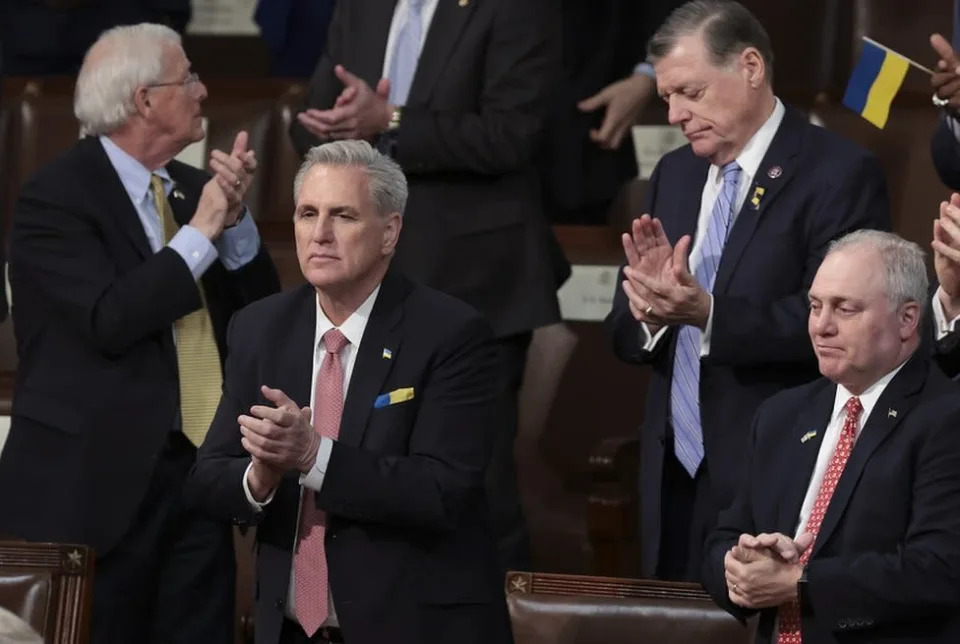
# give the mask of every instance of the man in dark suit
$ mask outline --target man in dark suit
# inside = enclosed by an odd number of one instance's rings
[[[960,107],[960,62],[953,47],[941,34],[933,34],[930,39],[931,45],[939,57],[936,70],[931,77],[931,85],[934,91],[933,103],[942,109],[942,114],[931,140],[931,152],[934,165],[943,183],[952,189],[960,190],[960,146],[958,114]],[[960,3],[955,3],[955,13]],[[955,32],[955,39],[960,36]]]
[[[227,322],[236,309],[279,289],[277,275],[242,200],[257,162],[241,132],[230,154],[213,150],[210,162],[214,177],[171,159],[187,145],[203,138],[201,107],[207,89],[191,71],[177,34],[165,26],[145,24],[111,29],[90,49],[76,83],[75,110],[86,137],[27,181],[15,206],[10,248],[12,292],[17,304],[13,318],[19,359],[10,433],[0,460],[0,483],[12,492],[0,501],[3,532],[34,540],[91,544],[97,555],[93,603],[93,642],[233,642],[233,577],[232,527],[199,516],[182,501],[181,488],[218,403]]]
[[[741,620],[759,611],[758,642],[820,644],[840,642],[955,642],[960,640],[960,419],[960,388],[941,373],[920,347],[921,318],[928,290],[922,249],[888,232],[857,231],[833,243],[810,289],[809,334],[824,378],[777,394],[761,405],[753,421],[743,479],[732,506],[723,512],[704,552],[704,584],[717,602]]]
[[[806,293],[828,241],[857,228],[890,228],[889,205],[881,169],[872,156],[829,132],[809,124],[801,114],[782,105],[771,89],[772,53],[766,31],[746,9],[734,2],[692,2],[676,10],[650,41],[649,57],[655,66],[659,92],[669,106],[669,122],[682,127],[691,144],[666,155],[654,170],[648,190],[647,211],[622,238],[627,258],[605,326],[617,356],[624,361],[653,366],[641,431],[641,532],[643,574],[669,579],[696,578],[703,540],[719,510],[732,500],[741,466],[750,418],[761,401],[778,390],[816,377],[813,355],[805,336]]]
[[[471,306],[408,280],[390,264],[403,221],[407,190],[400,166],[361,140],[323,144],[309,151],[294,185],[297,199],[294,223],[298,259],[308,285],[264,300],[238,313],[231,327],[224,394],[207,442],[202,446],[191,479],[191,492],[208,511],[242,525],[258,525],[256,644],[344,641],[352,644],[473,642],[478,644],[510,642],[509,627],[494,543],[486,523],[483,474],[492,447],[498,368],[489,326]]]
[[[557,12],[544,0],[403,0],[395,3],[376,0],[339,0],[327,37],[327,47],[310,82],[305,109],[292,126],[291,135],[299,153],[326,139],[366,139],[398,161],[409,178],[410,197],[405,227],[394,262],[408,275],[474,306],[490,320],[502,358],[499,430],[488,477],[491,517],[500,544],[502,568],[526,569],[530,565],[528,539],[519,502],[513,460],[517,397],[532,329],[558,321],[557,278],[563,266],[553,267],[550,251],[552,238],[541,208],[539,180],[533,161],[540,144],[547,97],[558,73]]]

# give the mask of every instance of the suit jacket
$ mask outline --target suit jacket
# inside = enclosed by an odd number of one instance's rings
[[[925,354],[917,353],[888,384],[862,429],[828,507],[807,566],[807,582],[801,596],[803,641],[807,644],[874,642],[960,642],[960,431],[960,388],[935,368]],[[705,547],[703,582],[716,601],[741,620],[751,613],[728,601],[722,558],[742,533],[779,532],[792,536],[835,400],[836,385],[824,379],[777,394],[759,408],[752,426],[744,479],[732,506],[720,515],[718,526]],[[775,624],[776,608],[761,610],[757,643],[776,642]],[[803,443],[801,437],[813,429],[819,434]]]
[[[542,211],[539,182],[533,159],[539,149],[548,93],[559,71],[555,13],[543,0],[478,0],[461,5],[460,0],[438,0],[402,117],[393,155],[409,179],[409,196],[403,230],[394,263],[412,278],[466,301],[486,315],[498,337],[532,329],[559,320],[555,278],[548,245],[551,234]],[[339,0],[327,36],[327,47],[310,82],[305,105],[322,109],[331,108],[343,87],[332,70],[339,63],[374,87],[381,77],[394,2],[379,0]],[[320,142],[295,120],[290,132],[299,153]]]
[[[931,139],[931,154],[934,165],[943,183],[948,187],[954,190],[960,190],[960,143],[948,127],[946,120],[950,116],[944,115],[939,120]]]
[[[470,307],[424,286],[414,285],[392,268],[385,278],[365,330],[346,395],[338,440],[334,444],[316,505],[327,512],[326,556],[337,616],[346,640],[356,644],[452,642],[509,642],[509,625],[493,542],[486,526],[483,475],[492,447],[497,365],[488,324]],[[224,394],[209,436],[200,451],[187,489],[207,510],[241,525],[257,524],[256,644],[277,643],[287,595],[301,491],[298,474],[292,471],[283,480],[270,503],[258,514],[251,509],[241,485],[250,458],[242,447],[236,417],[255,404],[267,404],[258,388],[264,383],[281,389],[300,405],[309,405],[317,305],[315,291],[308,285],[263,300],[238,313],[231,325]],[[377,395],[413,386],[414,399],[375,409]]]
[[[761,402],[776,391],[817,378],[818,370],[807,332],[807,292],[829,241],[859,228],[890,229],[890,209],[882,171],[872,155],[824,129],[809,124],[801,114],[789,108],[757,172],[753,186],[766,188],[758,207],[751,205],[752,187],[728,235],[713,290],[711,353],[701,360],[700,404],[705,456],[717,511],[728,504],[734,496],[751,417]],[[665,444],[673,439],[669,421],[670,387],[677,334],[671,328],[651,353],[643,350],[639,325],[632,316],[618,279],[613,306],[604,323],[616,355],[624,361],[653,366],[641,430],[642,564],[644,575],[653,575],[659,552],[662,472]],[[694,235],[709,164],[685,146],[663,157],[651,177],[646,211],[659,218],[671,243],[676,243],[684,234]]]
[[[179,424],[179,390],[177,360],[172,331],[174,321],[201,306],[200,294],[185,261],[170,247],[153,254],[133,204],[97,138],[82,139],[57,160],[39,170],[22,189],[14,213],[11,240],[11,286],[17,303],[13,317],[19,359],[10,434],[0,459],[0,484],[13,492],[0,500],[3,531],[30,539],[92,544],[101,557],[124,535],[142,501],[160,453]],[[227,320],[240,307],[279,289],[278,277],[264,247],[255,259],[237,271],[227,271],[218,260],[203,274],[202,283],[222,357]],[[207,174],[172,160],[166,167],[184,198],[171,197],[170,203],[181,226],[192,217]]]

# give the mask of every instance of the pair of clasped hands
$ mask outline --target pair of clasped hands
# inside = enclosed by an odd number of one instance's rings
[[[332,109],[324,110],[309,108],[297,115],[298,122],[312,134],[322,140],[363,139],[368,140],[386,130],[392,118],[393,106],[389,104],[390,82],[387,78],[380,78],[375,88],[371,88],[367,83],[347,70],[341,65],[335,65],[334,73],[344,86]]]
[[[622,241],[627,263],[624,272],[623,290],[628,300],[631,313],[635,319],[646,324],[652,335],[666,325],[685,324],[705,329],[710,315],[711,297],[700,285],[689,269],[688,260],[692,241],[689,235],[682,237],[674,247],[670,245],[659,220],[645,214],[632,222],[631,231],[622,235]]]
[[[755,536],[747,534],[741,535],[737,543],[724,556],[724,572],[730,601],[739,606],[749,609],[760,609],[783,605],[797,599],[797,585],[802,575],[803,567],[799,560],[804,551],[813,545],[814,536],[808,532],[800,535],[794,540],[780,533],[763,533]]]

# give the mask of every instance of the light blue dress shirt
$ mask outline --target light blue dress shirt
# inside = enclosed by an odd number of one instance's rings
[[[153,252],[159,252],[166,244],[183,258],[194,277],[197,281],[219,256],[227,270],[237,270],[249,262],[258,254],[260,243],[259,234],[252,217],[247,213],[236,226],[224,230],[215,243],[211,243],[200,231],[188,225],[182,226],[169,243],[165,244],[162,223],[150,190],[151,172],[107,137],[101,135],[99,139],[112,165],[116,171],[134,206]],[[168,198],[176,186],[165,168],[160,168],[154,173],[161,177]]]

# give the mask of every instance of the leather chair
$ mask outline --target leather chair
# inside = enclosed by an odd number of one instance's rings
[[[506,579],[507,601],[516,644],[637,644],[669,642],[695,642],[699,644],[748,644],[753,641],[755,626],[752,622],[745,627],[715,604],[698,584],[524,572],[509,572]]]
[[[94,559],[92,548],[77,545],[4,541],[0,543],[0,605],[18,616],[44,637],[46,644],[84,644],[89,641]]]

